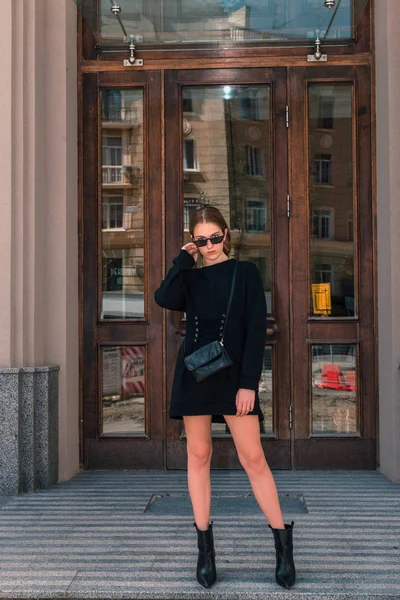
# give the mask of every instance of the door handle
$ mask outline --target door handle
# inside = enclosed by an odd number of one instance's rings
[[[271,326],[273,327],[267,327],[267,335],[270,336],[275,334],[279,332],[279,327],[276,323]]]

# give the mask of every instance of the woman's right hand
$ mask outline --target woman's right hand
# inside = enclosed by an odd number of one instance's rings
[[[199,253],[197,248],[195,244],[192,242],[188,242],[188,243],[184,245],[181,249],[181,250],[185,250],[190,254],[191,254],[195,261],[196,263],[198,258]]]

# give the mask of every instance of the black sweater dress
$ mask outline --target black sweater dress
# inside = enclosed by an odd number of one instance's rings
[[[178,353],[175,368],[169,414],[171,418],[181,419],[187,415],[212,415],[212,422],[224,422],[223,415],[236,415],[236,395],[239,388],[255,390],[255,407],[249,414],[258,415],[260,421],[264,420],[259,404],[258,387],[262,369],[265,343],[267,310],[262,281],[256,265],[249,261],[238,261],[234,258],[205,267],[193,268],[196,262],[189,252],[182,249],[154,295],[156,303],[165,309],[186,312],[186,355],[211,341],[219,338],[228,303],[234,265],[238,263],[235,290],[225,330],[224,345],[234,364],[198,383],[184,364],[182,344]]]

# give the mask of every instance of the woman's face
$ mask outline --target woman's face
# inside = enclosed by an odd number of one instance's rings
[[[203,239],[207,239],[207,244],[204,246],[198,247],[198,250],[206,261],[207,262],[217,262],[222,258],[223,252],[223,243],[226,237],[227,229],[222,230],[217,224],[210,222],[208,223],[200,223],[195,226],[192,238],[194,240]],[[209,238],[217,238],[223,236],[223,238],[219,243],[213,244]]]

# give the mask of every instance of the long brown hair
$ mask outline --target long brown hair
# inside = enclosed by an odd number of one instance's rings
[[[223,232],[227,229],[226,237],[223,246],[224,253],[229,256],[231,249],[231,241],[229,229],[225,219],[221,213],[216,207],[206,206],[198,209],[191,215],[189,226],[189,232],[193,237],[195,226],[200,223],[215,223]]]

